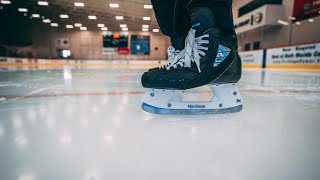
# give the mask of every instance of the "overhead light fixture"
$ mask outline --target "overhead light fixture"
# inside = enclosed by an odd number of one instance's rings
[[[73,25],[66,25],[66,28],[70,29],[73,28]]]
[[[115,18],[118,20],[123,20],[125,18],[122,16],[116,16]]]
[[[128,31],[128,28],[122,28],[122,31]]]
[[[65,19],[70,17],[66,14],[62,14],[61,13],[60,18],[64,18]]]
[[[82,24],[80,23],[75,23],[74,26],[77,27],[82,27]]]
[[[108,5],[112,8],[119,8],[119,4],[115,3],[111,3]]]
[[[106,27],[102,27],[101,30],[103,31],[107,31],[109,29]]]
[[[32,16],[31,14],[32,18],[40,18],[40,15],[38,14],[32,14]]]
[[[294,20],[292,21],[296,20],[296,18],[292,16],[287,17],[291,20]]]
[[[276,21],[280,24],[284,25],[288,25],[289,23],[285,21],[281,20]]]
[[[46,1],[38,1],[38,5],[43,6],[48,6],[50,4]]]
[[[97,19],[97,17],[93,15],[89,15],[88,18],[89,19],[93,20]]]
[[[128,26],[125,24],[120,24],[121,29],[122,28],[126,28]]]
[[[1,4],[11,4],[11,1],[9,0],[1,0]]]
[[[80,27],[80,30],[85,31],[87,30],[87,27]]]
[[[314,21],[314,19],[308,19],[309,22],[313,23]]]
[[[151,5],[144,5],[144,9],[153,9],[153,6]]]
[[[142,28],[147,28],[145,29],[149,28],[149,25],[142,25]]]
[[[159,32],[159,29],[153,29],[153,32]]]
[[[97,26],[101,28],[105,27],[105,25],[103,24],[97,24]]]
[[[43,19],[43,23],[51,23],[51,20],[49,19]]]
[[[144,20],[148,21],[151,20],[151,17],[143,17],[143,21]]]
[[[146,28],[144,28],[143,27],[142,31],[146,32],[150,30]]]
[[[74,6],[79,7],[84,7],[84,3],[82,2],[76,2],[75,1]]]
[[[127,36],[130,34],[126,31],[122,31],[121,33],[120,31],[120,35]]]
[[[21,12],[28,12],[28,9],[24,8],[18,8],[18,11]]]
[[[301,22],[297,22],[294,24],[298,25],[301,25]]]
[[[58,24],[56,23],[51,23],[50,25],[53,27],[58,27]]]

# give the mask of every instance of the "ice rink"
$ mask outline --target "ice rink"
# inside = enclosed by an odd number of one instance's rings
[[[144,91],[140,82],[141,75],[148,67],[135,66],[127,67],[104,66],[106,67],[58,67],[53,68],[17,67],[0,67],[0,172],[2,180],[55,180],[59,179],[96,180],[126,180],[130,179],[149,180],[257,180],[320,180],[320,74],[312,71],[286,70],[245,70],[239,86],[244,99],[244,108],[242,112],[235,114],[214,115],[178,116],[155,115],[146,113],[141,109],[141,101]],[[210,96],[206,89],[202,89],[199,96],[205,98]]]

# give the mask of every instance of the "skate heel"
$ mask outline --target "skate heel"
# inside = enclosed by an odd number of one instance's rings
[[[210,85],[223,84],[233,83],[237,83],[241,78],[242,74],[242,64],[240,56],[237,54],[235,59],[230,66],[229,66],[225,72],[221,74],[218,78],[211,82]]]

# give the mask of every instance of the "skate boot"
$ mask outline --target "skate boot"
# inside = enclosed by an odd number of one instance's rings
[[[237,51],[237,40],[236,35],[223,32],[218,28],[209,28],[205,30],[197,25],[201,24],[197,22],[189,32],[185,42],[185,48],[178,54],[182,57],[176,57],[172,63],[165,68],[147,72],[142,75],[142,86],[148,89],[144,97],[142,107],[147,112],[158,114],[203,114],[214,113],[212,114],[238,112],[242,110],[242,99],[239,90],[235,84],[241,79],[241,60]],[[210,100],[206,102],[182,102],[182,96],[186,90],[196,88],[205,85],[209,85],[215,96]]]

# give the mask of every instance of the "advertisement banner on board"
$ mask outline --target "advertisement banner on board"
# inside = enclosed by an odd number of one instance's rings
[[[320,43],[316,44],[314,44],[295,46],[279,48],[269,49],[267,51],[267,66],[270,65],[320,65]]]
[[[128,55],[130,52],[129,48],[118,48],[118,54],[121,55]]]
[[[116,53],[116,49],[114,48],[103,48],[102,50],[102,54],[105,55],[114,55]]]
[[[320,6],[320,0],[295,0],[294,3],[293,17],[297,18],[296,19],[296,21],[298,21],[311,18],[317,16],[319,16]]]
[[[239,52],[239,54],[241,58],[243,64],[246,65],[260,65],[262,68],[263,60],[263,56],[264,50],[258,50],[254,51],[251,51]]]
[[[235,19],[234,23],[235,29],[237,33],[243,33],[257,28],[269,26],[279,26],[278,20],[284,17],[284,7],[281,5],[265,5],[248,13],[240,17]]]

